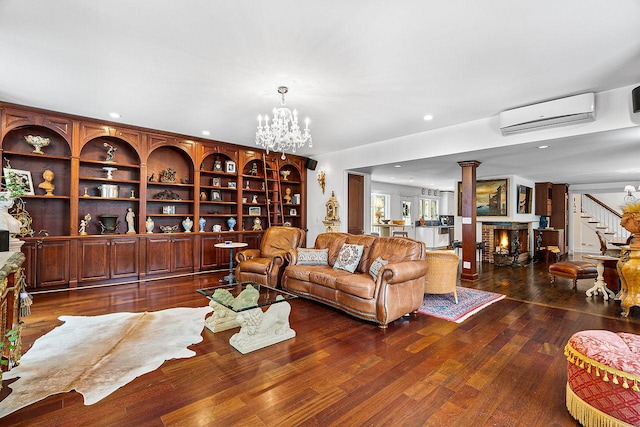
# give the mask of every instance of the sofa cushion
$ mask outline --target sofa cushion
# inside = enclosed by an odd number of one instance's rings
[[[356,273],[351,275],[337,277],[335,282],[337,290],[345,293],[363,298],[370,299],[374,297],[375,289],[375,284],[367,273]]]
[[[378,277],[379,272],[382,268],[383,267],[388,264],[388,261],[384,260],[382,257],[378,256],[371,264],[370,268],[369,269],[369,273],[373,280],[377,280],[377,275]]]
[[[340,269],[345,270],[351,273],[355,271],[359,264],[361,259],[364,248],[362,245],[350,244],[345,243],[342,247],[335,262],[333,266],[334,269]]]
[[[309,281],[316,284],[329,288],[336,289],[336,284],[337,278],[347,276],[351,276],[352,274],[345,270],[336,269],[329,267],[319,267],[309,273]],[[314,268],[315,266],[309,267]]]
[[[396,237],[378,237],[372,247],[369,256],[371,260],[375,260],[379,256],[391,263],[424,259],[424,243],[412,239]]]
[[[329,248],[329,254],[328,259],[329,265],[333,265],[337,258],[339,252],[342,246],[345,242],[349,234],[345,233],[322,233],[317,236],[316,239],[314,248],[318,249]]]
[[[298,248],[297,251],[297,265],[328,265],[328,249],[310,249]]]
[[[374,243],[377,238],[376,236],[368,235],[349,235],[344,243],[360,245],[364,246],[363,247],[363,252],[359,263],[356,271],[363,273],[367,273],[370,265],[371,261],[369,257],[370,250]]]

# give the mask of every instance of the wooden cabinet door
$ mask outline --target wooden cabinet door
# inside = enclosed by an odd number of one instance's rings
[[[70,240],[44,240],[37,249],[36,254],[38,266],[37,267],[36,287],[59,286],[69,284],[70,269],[69,265],[70,249]]]
[[[109,255],[109,239],[105,238],[98,239],[78,240],[79,249],[78,266],[78,282],[102,280],[110,279],[109,264],[110,266]]]
[[[174,237],[171,244],[172,260],[172,272],[183,271],[193,271],[194,267],[193,241],[191,236],[183,236],[181,237]]]
[[[111,278],[117,278],[137,276],[139,271],[138,264],[139,249],[138,238],[113,238],[111,241],[111,247],[110,251],[111,259]]]
[[[26,284],[28,290],[34,290],[36,287],[36,274],[37,262],[36,264],[37,256],[36,254],[37,248],[35,240],[30,242],[25,242],[21,249],[22,252],[25,256],[25,260],[22,266],[23,268]]]
[[[201,270],[207,270],[214,269],[220,267],[219,250],[213,246],[216,244],[222,242],[222,240],[219,235],[207,236],[209,235],[202,235],[200,242],[200,266]]]
[[[171,270],[171,239],[167,236],[155,236],[146,238],[146,273],[148,274],[169,273]]]

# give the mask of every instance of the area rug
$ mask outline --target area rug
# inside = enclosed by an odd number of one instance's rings
[[[196,353],[186,347],[201,341],[205,315],[212,310],[208,307],[198,308],[174,308],[155,312],[133,313],[116,313],[98,316],[62,316],[58,318],[65,323],[35,341],[32,347],[23,355],[19,365],[3,375],[3,380],[19,378],[8,386],[12,391],[0,404],[0,418],[50,395],[75,390],[83,395],[85,405],[94,404],[137,377],[157,369],[168,359],[193,357]]]
[[[458,304],[455,303],[453,294],[425,294],[423,298],[423,303],[418,311],[423,314],[454,322],[460,323],[469,317],[490,305],[504,298],[505,295],[484,291],[462,287],[457,287]]]

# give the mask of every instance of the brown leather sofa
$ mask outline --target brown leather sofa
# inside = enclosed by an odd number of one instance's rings
[[[282,289],[303,297],[327,304],[359,318],[377,323],[379,327],[386,328],[389,323],[408,313],[417,311],[422,305],[427,267],[425,259],[426,246],[423,242],[403,237],[380,237],[368,235],[353,235],[345,233],[324,233],[317,236],[314,249],[328,249],[328,265],[298,265],[298,249],[292,249],[287,254],[288,265],[282,277]],[[364,246],[360,261],[354,273],[340,269],[332,268],[344,243]],[[382,266],[375,280],[369,273],[371,265],[379,256],[388,263]]]
[[[285,254],[289,249],[304,246],[306,243],[306,232],[300,228],[279,226],[272,226],[267,229],[263,237],[260,249],[248,249],[238,252],[235,258],[238,264],[235,270],[235,274],[238,281],[249,281],[273,287],[277,287],[279,285],[285,263]]]

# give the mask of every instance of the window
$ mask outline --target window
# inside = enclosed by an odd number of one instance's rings
[[[438,213],[438,205],[437,200],[429,199],[420,199],[419,204],[419,215],[420,217],[424,216],[425,220],[439,220]]]
[[[371,212],[372,224],[381,224],[380,220],[385,219],[390,219],[389,204],[389,195],[383,194],[372,193],[371,198]]]

